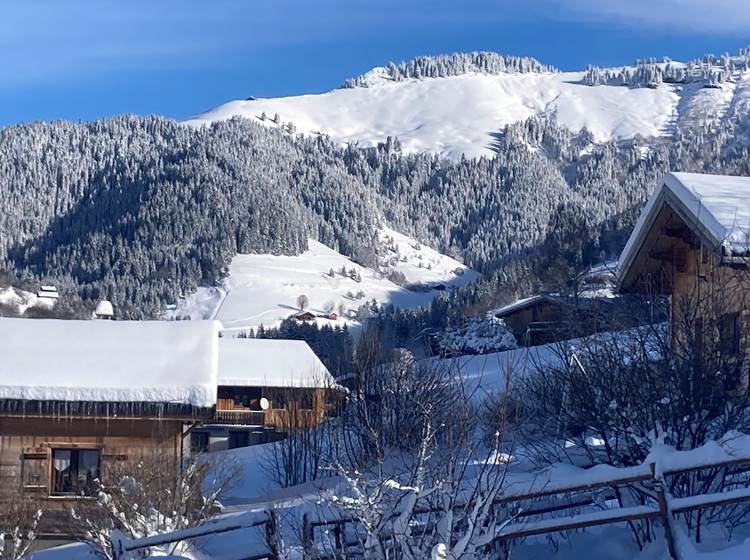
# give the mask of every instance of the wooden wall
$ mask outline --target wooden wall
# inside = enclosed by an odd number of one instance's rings
[[[0,417],[0,486],[12,496],[11,489],[22,487],[24,496],[44,502],[45,514],[43,518],[42,533],[65,533],[68,507],[85,498],[65,496],[51,496],[52,448],[100,449],[101,482],[106,485],[115,482],[108,479],[108,472],[122,471],[126,462],[140,460],[146,457],[158,457],[158,461],[179,461],[182,453],[182,438],[183,422],[179,420],[115,419],[57,419],[33,417]]]
[[[750,356],[750,269],[739,262],[737,266],[729,266],[715,249],[707,246],[681,218],[666,204],[661,210],[638,253],[629,277],[637,279],[632,287],[643,293],[661,293],[670,295],[670,325],[673,346],[695,344],[687,339],[698,335],[692,329],[700,328],[703,332],[702,341],[707,345],[723,345],[720,325],[723,317],[737,313],[739,333],[739,358],[747,361]],[[746,371],[743,375],[745,384],[748,376]]]

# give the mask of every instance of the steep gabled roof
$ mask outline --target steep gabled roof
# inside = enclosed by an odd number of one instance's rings
[[[92,321],[0,318],[0,399],[27,401],[115,403],[154,403],[203,408],[210,408],[216,403],[219,322],[210,321]]]
[[[218,384],[225,386],[277,387],[286,388],[332,388],[337,384],[326,367],[305,341],[273,339],[247,339],[222,337],[219,342],[219,361]]]
[[[723,256],[746,255],[750,250],[750,177],[743,177],[685,173],[669,173],[660,180],[657,188],[645,206],[621,255],[618,265],[618,278],[621,282],[627,275],[650,229],[664,205],[669,205],[706,246]]]

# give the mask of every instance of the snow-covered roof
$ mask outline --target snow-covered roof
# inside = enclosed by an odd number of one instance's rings
[[[744,177],[686,173],[669,173],[660,180],[657,188],[645,206],[627,243],[620,257],[618,271],[620,279],[624,278],[647,234],[664,204],[668,204],[712,249],[719,250],[725,255],[746,254],[750,248],[750,177]]]
[[[15,399],[41,401],[68,401],[165,403],[209,407],[215,405],[217,380],[219,323],[212,321],[90,321],[0,318],[0,399]]]
[[[547,294],[538,294],[533,296],[528,297],[517,300],[511,303],[493,310],[489,314],[499,318],[517,311],[544,301],[552,303],[558,303],[559,300]]]
[[[246,339],[222,337],[219,342],[219,366],[218,381],[219,385],[230,386],[321,388],[335,387],[335,381],[325,366],[306,342],[297,340],[263,339]]]
[[[113,316],[114,312],[113,310],[113,306],[111,302],[107,300],[101,300],[97,305],[95,311],[95,315],[100,316]]]

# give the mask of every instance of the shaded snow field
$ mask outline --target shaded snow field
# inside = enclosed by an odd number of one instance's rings
[[[298,256],[282,256],[255,254],[235,255],[223,287],[201,288],[183,301],[168,316],[188,316],[193,319],[218,319],[227,331],[239,331],[260,326],[276,326],[288,317],[300,311],[296,303],[298,296],[305,294],[309,300],[308,310],[316,314],[324,314],[331,307],[340,316],[337,320],[317,319],[318,324],[340,325],[358,322],[355,315],[358,308],[374,299],[380,304],[392,304],[403,309],[427,305],[440,292],[436,290],[412,291],[390,281],[382,274],[370,268],[363,267],[323,244],[311,239],[308,250]],[[386,260],[395,261],[391,268],[402,273],[410,284],[458,286],[474,281],[480,275],[461,263],[388,228],[381,228],[378,235],[384,244],[387,238],[393,251],[384,246]],[[340,274],[342,267],[348,272],[354,270],[361,282]]]
[[[617,86],[588,86],[581,83],[583,72],[487,75],[475,73],[441,78],[412,79],[396,82],[384,78],[372,79],[369,87],[337,89],[324,93],[281,98],[231,101],[185,122],[194,126],[241,116],[278,127],[271,119],[278,113],[282,123],[293,123],[297,131],[306,134],[325,134],[341,145],[357,143],[363,146],[373,146],[391,136],[399,138],[404,151],[412,153],[428,152],[455,159],[463,155],[474,157],[491,154],[493,144],[506,125],[537,115],[555,113],[559,123],[573,131],[590,130],[597,142],[627,139],[636,136],[655,137],[673,134],[676,125],[702,127],[704,122],[715,124],[735,112],[747,111],[749,73],[734,76],[734,82],[728,82],[717,88],[703,88],[696,84],[676,85],[664,84],[654,89]]]

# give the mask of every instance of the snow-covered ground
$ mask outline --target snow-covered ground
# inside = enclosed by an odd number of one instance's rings
[[[716,88],[703,88],[698,84],[676,85],[664,84],[653,89],[603,85],[591,87],[581,83],[583,72],[488,75],[475,73],[441,78],[412,79],[396,82],[380,79],[371,80],[369,87],[337,89],[324,93],[281,98],[242,100],[232,101],[186,121],[190,125],[199,125],[238,116],[250,118],[271,126],[279,126],[271,120],[277,113],[282,124],[293,123],[297,132],[308,134],[324,133],[340,144],[358,143],[367,147],[385,141],[388,136],[397,136],[406,152],[430,152],[457,159],[463,154],[470,157],[490,154],[497,134],[508,124],[526,119],[534,115],[555,113],[560,124],[574,131],[587,127],[598,141],[631,138],[637,134],[648,138],[671,134],[677,124],[700,126],[706,120],[716,123],[737,107],[747,105],[747,73]],[[260,120],[264,112],[268,118]]]
[[[171,316],[188,316],[193,319],[214,318],[222,322],[226,330],[235,331],[261,326],[275,326],[288,317],[298,312],[297,297],[303,294],[309,298],[309,312],[322,315],[332,309],[338,316],[338,320],[316,319],[321,324],[340,324],[356,322],[356,313],[359,307],[375,299],[380,304],[389,303],[402,308],[410,308],[426,305],[440,292],[436,290],[413,291],[392,282],[383,274],[355,263],[348,258],[314,240],[309,240],[309,249],[299,256],[237,255],[233,260],[223,288],[201,288],[178,305],[177,309],[169,312]],[[463,285],[476,279],[478,274],[457,261],[392,230],[384,228],[380,233],[381,240],[393,239],[392,250],[385,246],[383,259],[393,261],[389,268],[403,273],[408,283],[432,285],[441,284],[447,287]],[[341,274],[342,267],[348,272],[355,271],[354,278]]]

